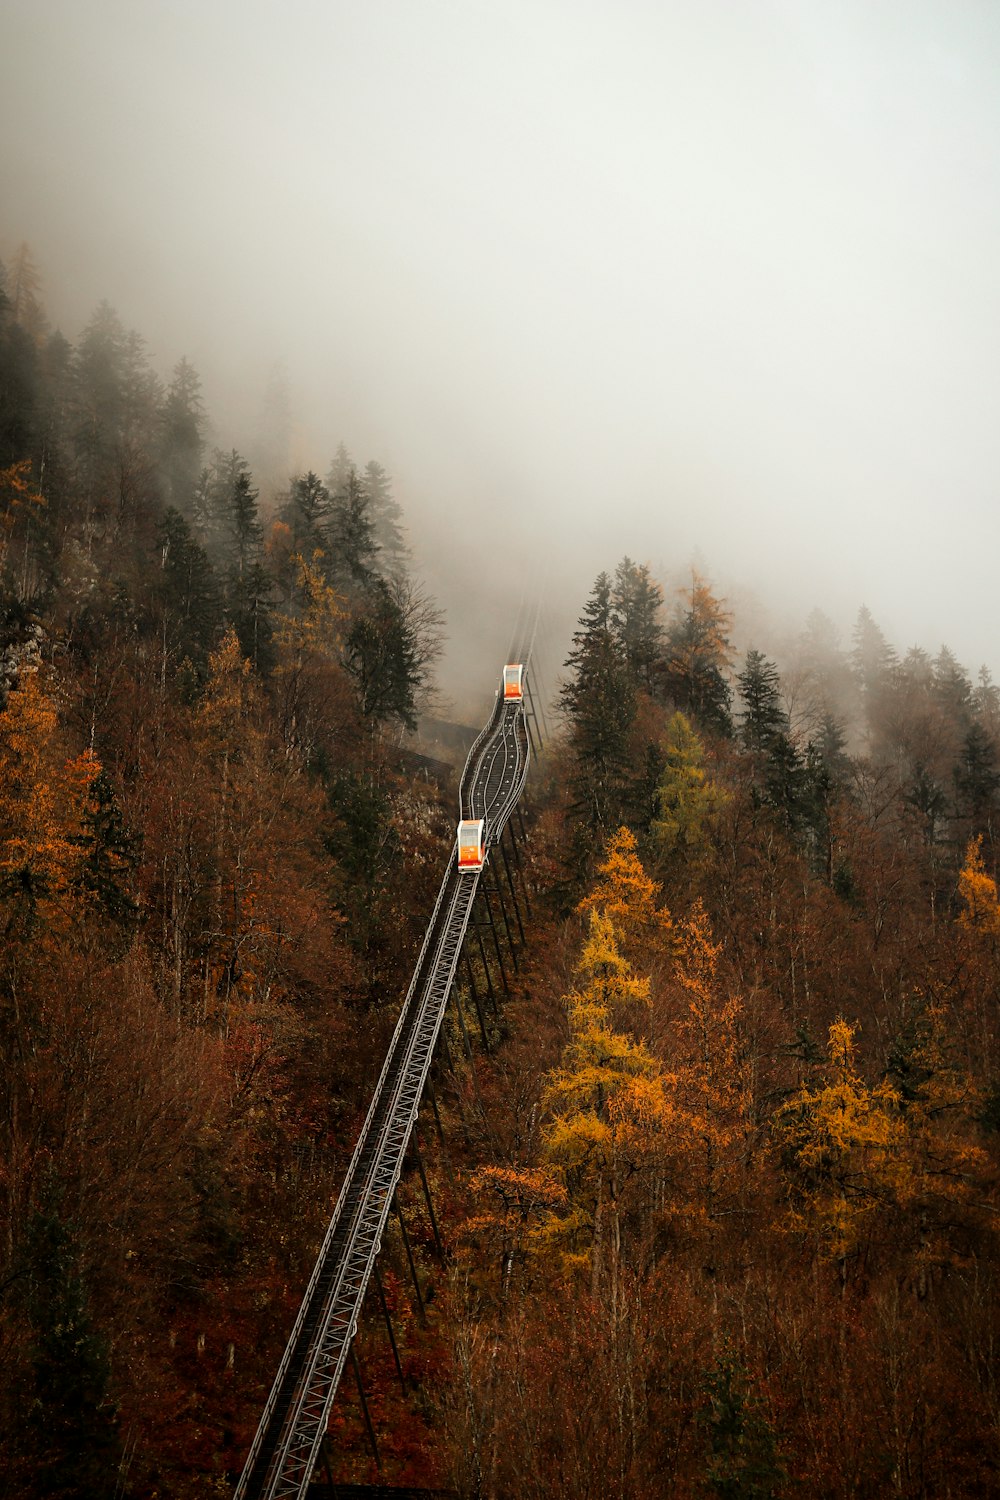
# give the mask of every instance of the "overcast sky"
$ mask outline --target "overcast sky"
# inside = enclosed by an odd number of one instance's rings
[[[337,441],[390,469],[455,637],[478,640],[481,599],[515,613],[526,558],[542,557],[547,591],[576,614],[597,572],[627,554],[660,570],[684,568],[697,556],[720,588],[799,621],[818,603],[848,632],[864,601],[897,646],[950,644],[973,672],[983,660],[1000,676],[997,606],[1000,450],[1000,6],[993,0],[529,0],[283,0],[0,0],[0,256],[27,238],[42,268],[49,313],[72,339],[103,296],[145,337],[162,372],[184,353],[199,367],[223,445],[249,446],[269,367],[284,365],[295,418],[294,463],[324,471]],[[445,586],[443,550],[462,585]]]

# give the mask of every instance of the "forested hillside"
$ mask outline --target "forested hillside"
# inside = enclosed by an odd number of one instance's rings
[[[337,453],[326,477],[295,475],[265,515],[250,468],[238,452],[206,451],[198,374],[183,360],[165,385],[108,304],[100,306],[74,345],[48,330],[31,258],[22,250],[0,284],[0,1101],[3,1262],[0,1272],[0,1493],[186,1495],[236,1468],[260,1410],[256,1383],[269,1383],[389,1032],[453,830],[452,802],[401,741],[414,724],[441,642],[441,617],[411,576],[402,515],[383,468]]]
[[[981,1496],[999,1487],[1000,1380],[996,1218],[1000,1103],[1000,902],[997,889],[1000,693],[984,670],[974,682],[949,650],[897,652],[864,608],[847,647],[818,611],[777,661],[765,640],[735,654],[738,623],[704,577],[669,595],[648,568],[625,558],[584,599],[559,686],[559,729],[533,771],[527,882],[530,935],[486,1051],[463,1046],[456,1019],[434,1109],[444,1128],[427,1170],[448,1257],[441,1265],[417,1191],[408,1198],[423,1309],[410,1302],[401,1241],[386,1244],[385,1293],[397,1327],[405,1394],[376,1317],[360,1339],[384,1478],[450,1485],[465,1497]],[[0,1280],[0,1494],[137,1497],[227,1495],[243,1460],[378,1070],[454,834],[454,782],[409,747],[441,641],[441,616],[413,578],[403,517],[383,468],[336,453],[327,472],[294,475],[266,505],[241,454],[210,450],[197,373],[183,360],[165,383],[107,304],[72,345],[48,327],[30,255],[18,253],[0,286]],[[329,1456],[339,1478],[375,1478],[357,1402],[346,1382],[335,1409]]]
[[[782,672],[756,647],[735,660],[726,605],[701,577],[669,601],[647,569],[626,559],[596,581],[571,645],[562,692],[565,737],[552,755],[542,818],[551,926],[517,1011],[514,1045],[491,1070],[493,1147],[475,1175],[457,1300],[462,1391],[454,1422],[463,1493],[592,1496],[981,1496],[997,1489],[997,1177],[1000,1112],[1000,914],[996,878],[1000,698],[986,671],[975,686],[949,651],[896,653],[863,608],[848,652],[816,613]]]

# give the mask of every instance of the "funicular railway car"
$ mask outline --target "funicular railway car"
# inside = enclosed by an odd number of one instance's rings
[[[502,692],[505,700],[518,701],[523,700],[523,664],[508,664],[503,667],[502,682]]]
[[[457,847],[458,851],[457,859],[459,871],[479,871],[483,868],[485,857],[485,820],[463,820],[458,823]]]

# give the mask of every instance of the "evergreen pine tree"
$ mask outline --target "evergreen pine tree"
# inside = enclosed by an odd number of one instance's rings
[[[663,678],[664,689],[677,708],[703,728],[721,735],[729,735],[731,728],[730,711],[731,693],[726,673],[730,662],[728,632],[730,619],[721,602],[714,597],[704,580],[695,572],[687,598],[687,608],[680,610],[669,631]]]
[[[739,737],[745,748],[755,753],[765,753],[779,735],[788,735],[788,719],[781,703],[779,674],[775,665],[766,659],[760,651],[751,649],[747,654],[743,671],[737,675],[737,682],[744,706],[739,716]]]
[[[210,651],[214,645],[223,620],[223,602],[216,574],[205,551],[195,539],[185,518],[177,510],[169,509],[160,525],[161,588],[167,643],[178,666],[187,660],[193,669],[196,682],[203,682]]]
[[[571,779],[574,812],[588,831],[607,831],[619,824],[628,781],[628,742],[635,714],[634,690],[617,631],[611,597],[612,587],[607,573],[599,574],[579,623],[566,664],[572,675],[561,690],[560,705],[570,727],[570,742],[575,764]]]
[[[928,767],[918,759],[913,765],[903,793],[903,802],[917,813],[920,819],[925,839],[928,845],[936,844],[938,837],[938,826],[947,813],[947,799],[942,788]]]
[[[377,576],[378,545],[375,539],[373,521],[369,511],[369,500],[363,485],[356,472],[352,469],[345,483],[333,497],[328,530],[331,556],[331,577],[349,591],[366,590]]]
[[[621,646],[626,664],[635,685],[651,692],[663,656],[662,590],[651,578],[647,566],[634,564],[626,555],[616,569],[612,593],[612,603],[616,636]]]
[[[972,684],[968,675],[949,648],[943,645],[933,663],[933,694],[943,712],[960,733],[964,732],[970,722],[973,696]]]
[[[28,1277],[28,1315],[32,1331],[31,1359],[34,1387],[26,1414],[30,1438],[36,1453],[38,1493],[55,1500],[85,1497],[89,1500],[110,1500],[115,1493],[120,1451],[115,1408],[108,1395],[110,1369],[106,1342],[95,1329],[84,1285],[78,1269],[70,1230],[53,1203],[35,1212],[27,1227],[25,1249]]]
[[[964,738],[961,760],[954,773],[957,805],[960,815],[968,820],[970,835],[987,834],[991,837],[997,814],[1000,789],[1000,759],[996,742],[980,722],[974,720]]]
[[[361,709],[365,716],[380,721],[395,719],[412,731],[416,728],[416,694],[421,682],[418,647],[413,631],[391,587],[385,580],[377,579],[369,591],[364,607],[356,617],[345,642],[345,664],[356,685]]]
[[[748,1396],[746,1373],[730,1353],[724,1352],[706,1379],[706,1403],[699,1415],[708,1440],[708,1463],[707,1478],[713,1493],[722,1500],[770,1500],[788,1476],[778,1453],[775,1433],[758,1403]]]
[[[191,364],[183,357],[175,367],[161,410],[160,462],[166,502],[187,516],[192,516],[195,492],[202,463],[205,417],[200,378]]]
[[[72,358],[70,395],[72,445],[76,483],[85,507],[85,518],[88,522],[112,491],[113,460],[124,426],[126,387],[126,332],[113,308],[103,300],[79,339]]]
[[[79,875],[84,889],[94,900],[101,916],[117,925],[122,933],[129,933],[137,917],[139,909],[129,890],[137,859],[136,841],[128,831],[106,774],[100,771],[89,788],[89,804],[83,814],[81,844],[85,854]]]
[[[859,610],[853,633],[853,646],[850,656],[851,666],[867,701],[884,683],[897,661],[896,654],[886,639],[867,607],[863,605]]]
[[[38,352],[29,334],[17,320],[9,293],[5,290],[3,269],[0,265],[0,469],[6,468],[24,458],[31,456],[36,439],[39,386]]]
[[[330,492],[313,471],[293,479],[286,501],[280,511],[280,518],[290,529],[292,551],[310,561],[318,550],[325,555],[324,573],[329,574],[330,564],[329,560],[330,542],[328,531],[332,510]]]
[[[375,462],[368,462],[361,483],[367,504],[367,513],[371,523],[373,543],[377,549],[379,570],[390,576],[402,576],[406,572],[409,554],[402,528],[402,509],[392,494],[391,481],[383,467]]]
[[[788,832],[793,833],[799,830],[808,807],[809,785],[807,766],[798,748],[787,734],[776,733],[767,747],[764,774],[765,801],[776,811]]]
[[[345,445],[340,442],[325,478],[325,484],[331,495],[337,495],[346,485],[350,474],[356,470],[356,466]]]

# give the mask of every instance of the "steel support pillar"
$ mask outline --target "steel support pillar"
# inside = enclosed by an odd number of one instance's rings
[[[429,1187],[418,1139],[418,1133],[415,1128],[411,1141],[411,1147],[415,1158],[427,1208],[439,1261],[444,1262],[444,1252]]]
[[[519,971],[519,966],[516,949],[498,872],[495,862],[490,866],[494,885],[498,899],[502,918],[507,938],[509,951],[515,972]]]
[[[475,932],[485,975],[490,1002],[495,1017],[499,1017],[499,1010],[494,987],[482,936],[481,924],[477,921],[473,921],[473,928]]]
[[[503,961],[496,924],[489,898],[488,889],[484,883],[482,890],[483,903],[485,907],[488,918],[500,972],[504,993],[509,995],[509,986]]]
[[[525,946],[526,938],[515,889],[510,863],[505,845],[502,837],[499,846],[508,886],[514,910],[521,946]]]
[[[514,833],[514,823],[512,818],[506,826],[505,832],[509,832],[511,845],[514,855],[515,864],[521,879],[522,890],[527,917],[531,918],[531,910],[526,869],[522,859],[520,845]],[[520,824],[522,838],[526,840],[527,836],[522,817]]]
[[[538,754],[541,749],[541,732],[535,707],[533,694],[530,683],[526,678],[525,685],[528,709],[525,715],[525,723],[532,741],[532,747]],[[535,730],[533,737],[531,731],[532,722],[534,722]]]
[[[484,1016],[468,957],[467,948],[464,953],[470,984],[470,990],[480,1029],[484,1050],[488,1052],[491,1050]],[[456,992],[456,1002],[458,997]]]
[[[397,1373],[402,1391],[406,1393],[407,1387],[396,1340],[395,1335],[377,1259],[373,1268],[380,1305],[392,1352]]]
[[[350,1346],[350,1356],[355,1376],[366,1428],[378,1472],[382,1474],[382,1466],[374,1429],[372,1424],[361,1374],[360,1364],[357,1355],[354,1340]]]
[[[426,1324],[426,1312],[406,1225],[398,1192],[393,1193],[393,1204],[399,1223],[416,1297],[421,1324]]]

